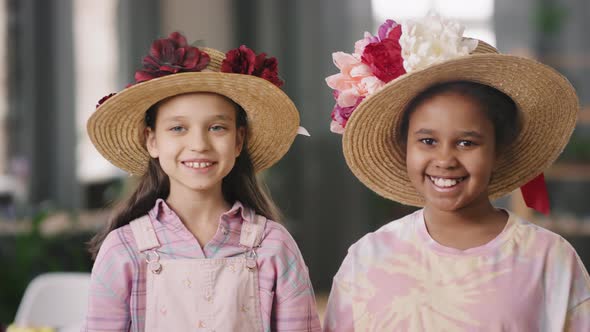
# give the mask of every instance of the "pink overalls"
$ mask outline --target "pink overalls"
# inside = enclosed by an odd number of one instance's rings
[[[161,246],[148,216],[141,217],[130,223],[139,250],[145,258],[148,265],[146,271],[146,312],[145,331],[246,331],[250,332],[263,330],[260,306],[256,249],[260,244],[266,223],[266,218],[256,215],[252,222],[245,222],[242,227],[239,244],[244,248],[244,253],[237,257],[213,259],[213,258],[161,260],[157,249]]]

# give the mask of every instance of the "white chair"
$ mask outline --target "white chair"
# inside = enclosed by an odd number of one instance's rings
[[[52,273],[46,273],[38,276],[29,283],[17,311],[14,324],[17,326],[46,326],[60,329],[67,328],[68,330],[76,326],[79,331],[84,321],[86,312],[90,281],[90,273],[64,272],[54,272]]]

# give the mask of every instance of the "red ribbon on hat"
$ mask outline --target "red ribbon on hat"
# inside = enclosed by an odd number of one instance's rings
[[[549,215],[550,209],[549,198],[545,180],[543,173],[542,173],[536,177],[532,180],[521,187],[521,191],[525,202],[528,207],[536,210],[546,215]]]

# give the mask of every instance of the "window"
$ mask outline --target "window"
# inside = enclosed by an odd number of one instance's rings
[[[3,176],[7,171],[7,145],[8,143],[6,127],[8,98],[7,83],[7,51],[6,53],[7,45],[7,20],[7,5],[5,0],[0,0],[0,25],[0,176]]]
[[[94,111],[97,101],[105,95],[118,90],[118,63],[117,15],[117,0],[88,1],[84,0],[74,0],[73,5],[74,19],[73,17],[76,70],[75,76],[76,86],[77,139],[77,174],[78,178],[84,185],[108,181],[122,173],[102,157],[94,147],[86,133],[86,121]]]

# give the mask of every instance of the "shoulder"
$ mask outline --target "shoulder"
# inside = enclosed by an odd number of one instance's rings
[[[373,232],[366,234],[349,248],[346,256],[334,280],[346,280],[354,277],[358,273],[362,273],[367,271],[380,264],[380,262],[387,261],[393,256],[397,256],[402,255],[417,245],[416,234],[416,223],[422,215],[422,211],[420,210],[396,220],[392,221]]]
[[[547,278],[553,278],[557,280],[574,280],[585,288],[590,297],[590,278],[584,265],[573,246],[562,236],[549,230],[525,220],[511,213],[511,217],[515,217],[516,231],[513,239],[515,244],[520,248],[521,254],[527,257],[533,257],[544,264]]]
[[[562,236],[550,230],[533,223],[518,216],[511,212],[508,212],[515,225],[515,232],[514,241],[519,244],[528,248],[538,253],[544,253],[550,256],[555,255],[560,256],[562,259],[568,257],[571,259],[577,259],[577,253],[571,244]]]
[[[573,246],[562,236],[542,227],[511,214],[511,217],[515,216],[515,222],[517,226],[517,234],[515,237],[515,243],[520,247],[521,253],[527,257],[533,257],[543,264],[545,282],[550,296],[557,297],[563,297],[567,296],[568,309],[573,308],[579,304],[590,299],[590,277],[584,265]]]
[[[105,238],[101,246],[96,259],[96,264],[109,261],[112,263],[116,262],[123,263],[137,261],[139,255],[136,242],[130,225],[128,224],[111,231]]]
[[[292,236],[287,229],[283,225],[271,220],[267,220],[263,238],[261,243],[261,247],[268,249],[275,252],[287,251],[293,254],[299,255],[299,249],[296,242]]]
[[[375,231],[366,234],[349,248],[349,255],[369,250],[373,250],[385,246],[390,248],[398,242],[406,240],[411,240],[416,233],[415,230],[416,222],[419,221],[422,215],[422,209],[390,222]]]
[[[307,267],[298,245],[289,232],[284,226],[274,221],[268,220],[265,229],[265,233],[260,246],[257,251],[259,257],[271,266],[273,270],[282,271],[286,274],[298,274],[298,271],[307,271]]]

